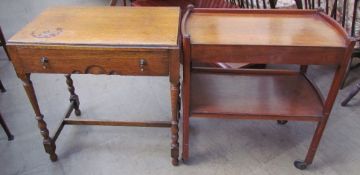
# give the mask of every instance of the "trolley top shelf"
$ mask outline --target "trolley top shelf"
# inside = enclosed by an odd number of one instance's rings
[[[235,45],[256,45],[279,46],[300,46],[323,47],[347,47],[349,40],[345,32],[339,24],[335,21],[319,11],[311,10],[244,10],[234,9],[230,10],[218,9],[193,9],[189,15],[184,18],[183,25],[183,35],[191,35],[191,44]]]

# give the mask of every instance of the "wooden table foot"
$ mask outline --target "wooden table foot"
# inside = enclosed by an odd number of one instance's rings
[[[57,161],[57,154],[55,153],[56,147],[55,142],[51,139],[47,140],[44,140],[43,143],[45,150],[50,156],[50,160],[54,162]]]

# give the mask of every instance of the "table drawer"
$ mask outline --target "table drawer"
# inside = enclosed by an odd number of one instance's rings
[[[167,50],[153,51],[130,51],[122,49],[118,50],[114,49],[105,50],[101,49],[62,49],[18,48],[18,57],[21,61],[21,63],[25,72],[52,73],[62,73],[107,74],[132,75],[169,75],[169,62]]]

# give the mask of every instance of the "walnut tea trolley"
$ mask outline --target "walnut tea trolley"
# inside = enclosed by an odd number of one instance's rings
[[[227,9],[197,9],[190,5],[183,18],[181,29],[183,38],[184,65],[183,90],[183,151],[182,156],[185,161],[189,158],[189,126],[191,117],[201,117],[231,119],[269,120],[288,121],[311,121],[317,123],[317,127],[310,145],[308,152],[304,161],[295,161],[294,165],[300,169],[305,169],[313,160],[340,86],[355,42],[346,33],[338,23],[320,11],[308,10],[249,10]],[[220,62],[264,64],[329,65],[336,65],[336,71],[328,95],[324,99],[316,86],[311,80],[304,69],[297,71],[278,69],[253,70],[249,69],[222,69],[193,67],[192,62],[208,63],[213,62]]]
[[[177,166],[179,153],[178,134],[179,96],[179,34],[180,9],[175,7],[151,7],[144,8],[136,7],[57,7],[48,9],[9,40],[8,47],[18,77],[23,81],[26,92],[35,112],[45,149],[52,161],[56,161],[55,143],[61,131],[65,125],[97,125],[120,126],[156,127],[171,127],[171,155],[173,164]],[[75,118],[69,118],[73,110],[77,116],[81,115],[79,99],[75,92],[71,77],[71,73],[84,74],[108,74],[152,76],[169,76],[170,84],[172,116],[170,121],[110,121]],[[50,136],[44,117],[40,110],[30,77],[31,73],[55,73],[66,74],[66,80],[70,94],[70,106],[56,131]]]

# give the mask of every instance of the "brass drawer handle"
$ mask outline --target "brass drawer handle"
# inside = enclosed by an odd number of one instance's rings
[[[147,63],[144,59],[140,59],[140,62],[139,63],[141,72],[145,71],[144,70],[144,68],[147,64]]]
[[[40,61],[43,67],[43,69],[47,69],[49,62],[48,58],[46,57],[41,57]]]

